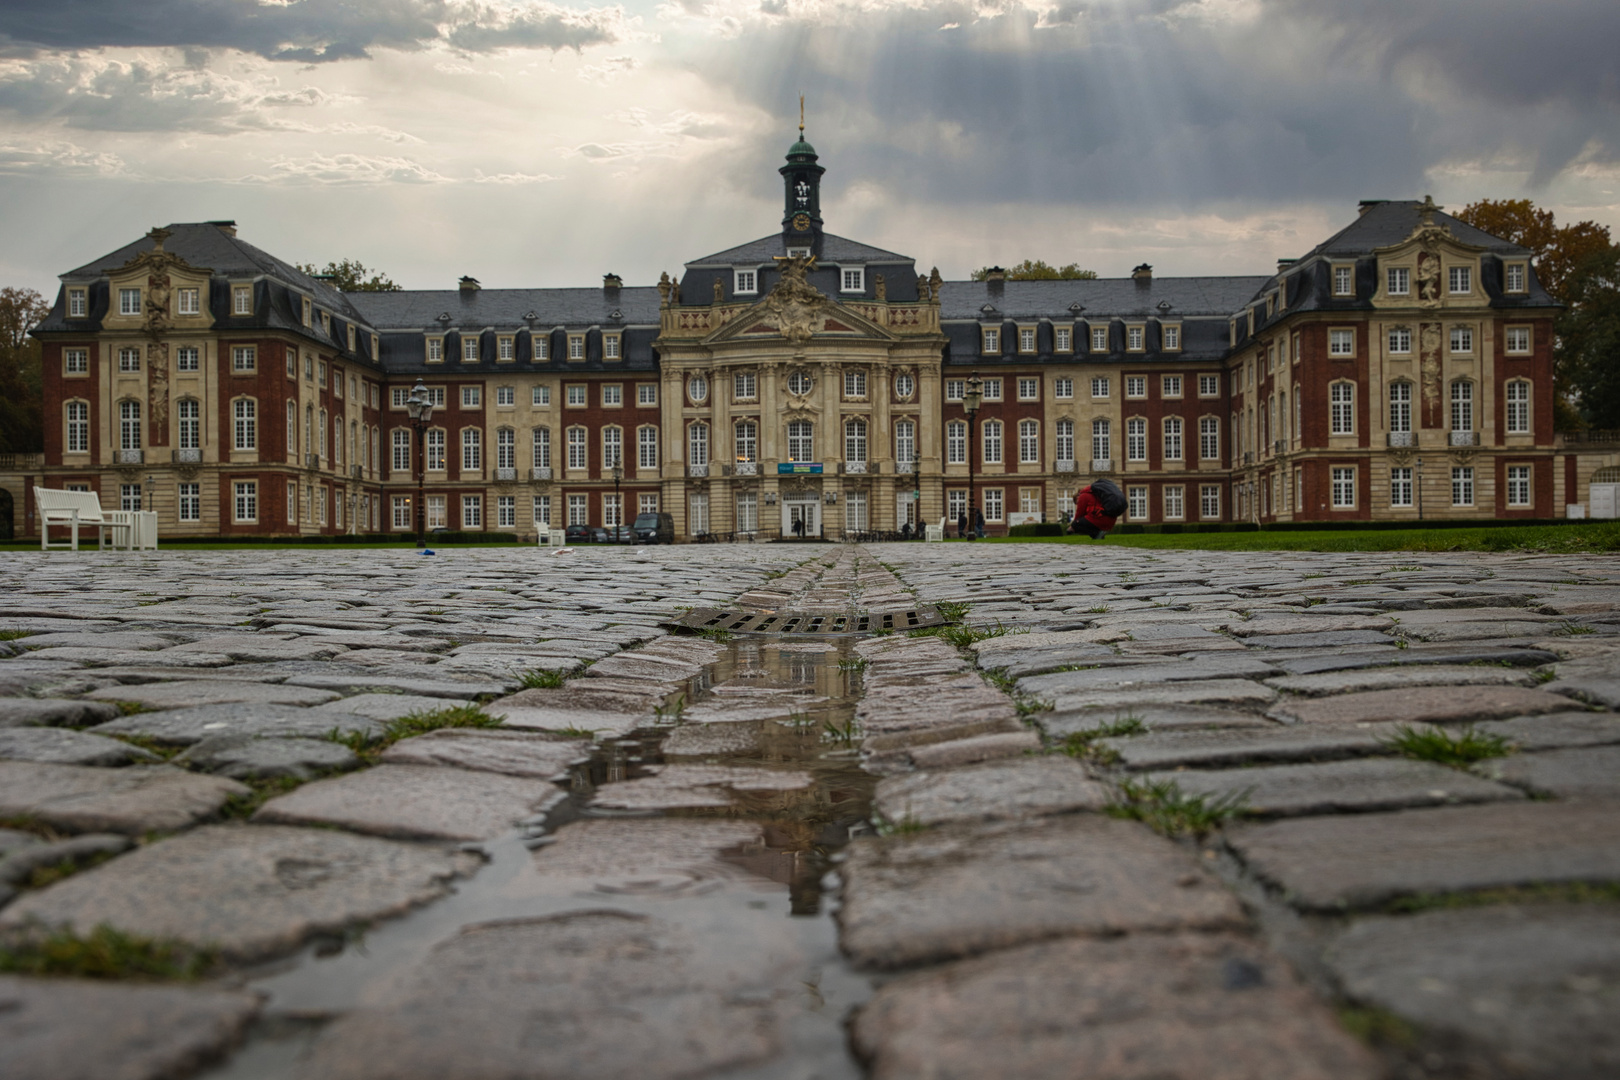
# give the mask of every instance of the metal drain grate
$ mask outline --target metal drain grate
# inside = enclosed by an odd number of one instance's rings
[[[868,633],[879,631],[901,631],[945,624],[948,620],[930,605],[915,610],[867,614],[787,612],[766,613],[734,611],[710,608],[695,609],[674,620],[671,625],[697,630],[713,630],[731,633],[821,635]]]

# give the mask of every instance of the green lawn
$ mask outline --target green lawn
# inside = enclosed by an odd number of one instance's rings
[[[1278,550],[1329,551],[1414,551],[1425,552],[1476,551],[1520,551],[1532,553],[1620,552],[1620,521],[1583,524],[1432,529],[1198,533],[1114,535],[1098,542],[1082,536],[1023,538],[986,538],[987,543],[1046,543],[1120,546],[1133,548],[1253,551]]]

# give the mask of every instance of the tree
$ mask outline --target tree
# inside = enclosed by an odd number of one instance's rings
[[[1075,263],[1056,268],[1040,260],[1026,259],[1006,271],[1006,279],[1011,280],[1087,280],[1096,279],[1098,275],[1095,271],[1082,269]],[[990,268],[985,267],[973,272],[971,276],[974,281],[986,280]]]
[[[1591,428],[1620,428],[1620,247],[1611,246],[1579,263],[1570,277],[1566,310],[1557,318],[1555,359],[1564,391],[1572,392],[1583,423]]]
[[[0,453],[34,453],[43,451],[42,405],[42,349],[39,342],[29,337],[28,333],[48,315],[51,307],[37,291],[24,288],[7,287],[0,290]]]
[[[385,292],[400,291],[401,287],[379,271],[368,268],[357,260],[344,259],[338,262],[329,262],[324,270],[317,270],[313,264],[298,264],[297,268],[308,275],[325,279],[335,287],[344,292]]]
[[[1549,294],[1561,304],[1569,303],[1568,291],[1572,274],[1587,260],[1609,249],[1612,243],[1608,227],[1587,220],[1559,228],[1552,212],[1539,209],[1528,199],[1512,200],[1483,200],[1470,204],[1455,216],[1465,223],[1530,250],[1538,279]]]

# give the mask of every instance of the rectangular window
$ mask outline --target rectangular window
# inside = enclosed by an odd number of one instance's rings
[[[982,380],[982,396],[984,401],[1001,401],[1003,397],[1003,381],[999,378],[987,378]]]
[[[1206,416],[1199,419],[1200,460],[1217,461],[1220,457],[1219,442],[1219,418]]]
[[[1389,432],[1399,434],[1411,433],[1412,382],[1398,381],[1389,385]]]
[[[864,292],[864,268],[856,269],[845,268],[842,272],[841,280],[842,284],[841,291],[846,292]]]
[[[696,536],[706,534],[709,530],[709,504],[707,494],[693,494],[689,498],[688,534]]]
[[[252,287],[247,285],[239,285],[232,288],[232,310],[234,316],[247,316],[252,314]]]
[[[66,349],[63,353],[65,374],[88,374],[88,349]]]
[[[623,402],[622,384],[601,384],[601,391],[602,406],[607,407],[621,407]]]
[[[757,292],[757,282],[756,271],[750,270],[736,270],[734,274],[734,292],[738,294],[752,294]]]
[[[1524,263],[1511,263],[1506,265],[1505,272],[1505,291],[1513,293],[1521,293],[1526,291],[1526,268]]]
[[[1200,398],[1213,398],[1219,395],[1218,375],[1198,375],[1198,394]]]
[[[757,531],[759,526],[758,505],[758,494],[754,492],[738,493],[736,501],[736,531],[750,533]]]
[[[533,522],[537,527],[550,529],[551,521],[551,499],[549,495],[536,495],[533,500],[532,508]]]
[[[497,361],[502,362],[512,362],[515,358],[515,339],[510,336],[500,336],[497,340]]]
[[[446,496],[440,495],[428,495],[426,499],[426,527],[431,528],[447,528],[447,505]]]
[[[1353,434],[1355,430],[1354,421],[1354,384],[1341,382],[1330,385],[1330,433],[1336,435]]]
[[[467,495],[462,497],[463,523],[463,529],[482,529],[483,525],[482,514],[482,497],[478,495]]]
[[[1017,387],[1018,401],[1033,401],[1038,400],[1039,379],[1035,378],[1027,378],[1019,377],[1017,381]]]
[[[657,513],[659,509],[659,496],[655,493],[643,493],[638,496],[639,513]]]
[[[119,351],[119,372],[124,373],[140,372],[140,349],[133,347],[121,347]]]
[[[120,484],[120,510],[127,512],[132,511],[137,512],[142,510],[142,489],[140,484]]]
[[[1215,520],[1221,517],[1221,490],[1219,485],[1215,484],[1200,485],[1200,517],[1205,520]]]
[[[983,423],[981,429],[982,442],[981,451],[983,464],[1000,464],[1003,460],[1003,435],[1001,422],[996,420],[988,420]]]
[[[1387,291],[1390,295],[1399,296],[1410,295],[1410,270],[1406,268],[1387,268],[1386,280],[1387,284]]]
[[[446,471],[446,438],[444,429],[433,429],[425,432],[425,445],[426,467],[427,471]]]
[[[1061,419],[1055,422],[1055,447],[1057,460],[1071,462],[1075,461],[1075,447],[1074,424],[1073,420],[1067,419]]]
[[[638,455],[637,466],[639,470],[655,470],[659,468],[658,441],[658,428],[649,426],[638,429]]]
[[[1003,490],[998,488],[984,490],[984,513],[986,522],[1000,522],[1004,520]]]
[[[572,427],[567,430],[566,436],[567,442],[567,456],[566,467],[570,470],[584,470],[588,468],[588,454],[587,429],[580,427]]]
[[[119,437],[119,450],[137,450],[142,449],[141,419],[142,411],[140,402],[126,400],[119,403],[120,428]]]
[[[408,473],[411,468],[411,433],[409,429],[401,428],[395,428],[391,435],[391,467],[394,472]]]
[[[1092,423],[1092,457],[1094,461],[1111,461],[1112,457],[1111,448],[1111,421],[1106,418],[1095,418]]]
[[[1072,400],[1074,396],[1074,383],[1072,378],[1061,377],[1054,380],[1053,389],[1054,397],[1059,400]]]
[[[846,371],[844,375],[844,397],[848,399],[857,399],[866,397],[866,373],[858,371]]]
[[[1162,490],[1163,494],[1164,517],[1168,520],[1181,520],[1184,516],[1184,485],[1165,485]]]
[[[1144,347],[1144,328],[1140,326],[1129,326],[1127,330],[1127,351],[1141,351]]]
[[[1034,353],[1036,349],[1036,330],[1032,328],[1018,328],[1019,353]]]
[[[1055,351],[1065,353],[1072,351],[1072,327],[1055,327],[1054,332],[1054,343]]]
[[[1355,469],[1351,467],[1336,467],[1331,470],[1331,494],[1333,509],[1355,508]]]
[[[176,371],[181,372],[197,372],[200,367],[200,349],[193,346],[183,346],[176,349]],[[245,370],[252,370],[251,367]]]
[[[1147,461],[1146,433],[1146,420],[1141,418],[1129,418],[1127,422],[1127,460],[1134,462]]]
[[[1181,461],[1183,456],[1182,451],[1183,423],[1179,417],[1168,417],[1163,419],[1163,456],[1166,461]]]
[[[582,384],[571,384],[566,387],[566,407],[584,407],[587,403],[587,387]]]
[[[496,402],[497,406],[507,407],[515,405],[515,389],[510,386],[497,387],[496,396]]]
[[[444,343],[442,338],[432,337],[426,339],[426,363],[439,363],[443,361],[443,347]]]
[[[869,527],[868,501],[865,492],[848,492],[845,497],[845,528],[847,532],[857,533],[866,531]]]
[[[1469,294],[1472,290],[1472,267],[1454,266],[1449,268],[1448,278],[1449,290],[1450,294]]]
[[[615,333],[604,333],[603,340],[604,360],[617,360],[621,358],[621,347],[622,335]]]
[[[589,525],[588,496],[581,494],[571,494],[567,496],[568,502],[568,525]]]
[[[1168,351],[1179,351],[1181,347],[1181,329],[1179,325],[1166,325],[1162,329],[1163,350]]]
[[[1149,489],[1145,486],[1132,486],[1127,489],[1128,506],[1127,513],[1128,519],[1142,521],[1146,521],[1148,516],[1148,493]]]
[[[1469,466],[1451,468],[1452,486],[1452,505],[1458,507],[1474,506],[1474,468]]]
[[[253,372],[256,367],[256,348],[252,346],[237,346],[232,348],[232,369],[236,372]]]
[[[234,449],[241,451],[256,450],[256,402],[250,398],[243,398],[233,401],[233,415]]]
[[[476,409],[481,408],[481,386],[475,385],[466,385],[461,388],[461,408],[466,409]]]
[[[1508,327],[1505,332],[1505,351],[1511,355],[1524,355],[1531,353],[1531,332],[1529,327]]]
[[[739,374],[734,376],[734,399],[741,401],[754,400],[757,396],[757,382],[755,374]]]
[[[233,484],[234,493],[233,520],[237,523],[257,523],[257,481],[238,481]]]
[[[709,462],[709,426],[701,422],[688,426],[688,464],[695,466],[707,466]]]
[[[653,383],[639,383],[637,387],[637,405],[643,407],[653,407],[657,405],[657,385]]]
[[[477,335],[466,335],[461,338],[461,358],[463,363],[477,363],[480,359],[480,341]]]
[[[120,288],[119,293],[119,314],[123,316],[138,316],[142,315],[141,298],[141,290],[137,288]]]
[[[1450,334],[1450,350],[1452,354],[1464,355],[1473,354],[1473,332],[1471,328],[1463,327],[1452,327]]]
[[[609,528],[616,528],[624,524],[622,516],[622,495],[615,493],[604,493],[602,497],[603,525]]]
[[[1140,399],[1146,397],[1146,378],[1139,376],[1127,376],[1125,380],[1126,386],[1126,398],[1131,399]]]
[[[981,328],[982,346],[982,352],[988,354],[1000,354],[1000,329]]]
[[[397,530],[407,530],[412,527],[410,497],[404,496],[392,496],[392,527]]]
[[[1354,294],[1353,275],[1353,266],[1338,266],[1333,268],[1333,295],[1338,296],[1350,296]]]
[[[176,311],[178,315],[198,315],[200,311],[200,291],[196,288],[181,288],[176,291]]]
[[[1329,356],[1350,356],[1354,354],[1354,331],[1350,329],[1331,329],[1329,333]]]
[[[194,483],[178,483],[177,488],[177,519],[184,522],[195,522],[201,520],[200,505],[200,484]]]
[[[536,385],[531,388],[531,405],[538,407],[549,407],[551,403],[551,387],[542,385]]]
[[[1162,396],[1166,398],[1182,398],[1182,377],[1178,375],[1167,375],[1162,377],[1161,386]]]
[[[514,528],[516,523],[516,496],[497,496],[497,527],[504,528]]]
[[[1108,329],[1105,325],[1091,328],[1091,348],[1093,352],[1108,352]]]
[[[1390,506],[1398,508],[1413,506],[1413,469],[1409,467],[1393,467],[1390,471]]]
[[[734,431],[734,460],[739,463],[756,463],[758,459],[758,425],[752,421],[743,421],[736,424]],[[865,460],[864,441],[864,428],[861,433],[862,444],[860,457],[851,457],[846,448],[846,460]],[[850,439],[850,433],[846,425],[846,440]]]
[[[1388,351],[1392,354],[1410,354],[1412,341],[1411,329],[1407,327],[1391,327],[1387,333]]]
[[[73,318],[84,318],[87,314],[87,292],[83,289],[69,289],[68,294],[68,317]]]
[[[967,428],[966,424],[959,421],[953,421],[947,424],[946,437],[947,464],[966,464],[967,456],[966,450]]]
[[[1506,401],[1506,433],[1511,434],[1527,434],[1531,431],[1530,416],[1530,382],[1517,380],[1508,382],[1505,387]]]
[[[1507,504],[1511,507],[1526,507],[1531,505],[1530,466],[1508,466],[1507,471]]]
[[[532,430],[532,466],[537,469],[551,469],[551,451],[550,430],[545,427],[538,427]]]
[[[949,524],[956,524],[966,511],[967,501],[967,494],[965,490],[950,490],[947,494],[947,515]]]
[[[1040,457],[1039,425],[1037,421],[1031,419],[1020,421],[1018,427],[1019,451],[1019,460],[1021,464],[1032,464],[1039,463]]]
[[[900,420],[894,425],[895,441],[895,453],[896,461],[903,465],[914,465],[916,461],[916,425],[914,421],[908,420]]]
[[[550,334],[531,334],[534,357],[535,361],[544,361],[549,359]]]
[[[1105,376],[1094,376],[1091,380],[1091,398],[1096,399],[1109,399],[1111,391],[1111,380]]]
[[[568,339],[568,360],[573,361],[583,360],[585,356],[585,339],[583,334],[569,334]]]
[[[964,400],[965,388],[965,380],[956,379],[954,380],[946,380],[944,386],[945,400],[949,402],[960,402]]]
[[[614,426],[602,428],[601,434],[603,451],[602,458],[603,468],[608,469],[623,465],[623,432],[621,428]]]
[[[1473,406],[1473,383],[1466,380],[1456,380],[1451,385],[1451,431],[1470,432],[1474,430],[1472,404]]]

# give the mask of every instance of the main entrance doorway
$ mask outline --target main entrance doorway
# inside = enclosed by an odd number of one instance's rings
[[[803,495],[784,495],[782,502],[782,535],[784,539],[819,537],[821,531],[820,500],[816,494]]]

